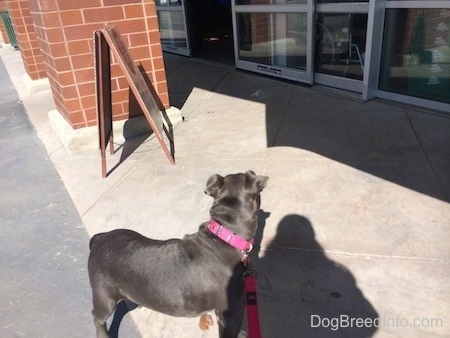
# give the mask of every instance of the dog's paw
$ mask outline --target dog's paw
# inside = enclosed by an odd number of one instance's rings
[[[208,314],[202,314],[200,317],[199,325],[200,329],[204,331],[209,329],[209,326],[212,326],[214,323],[212,317]]]

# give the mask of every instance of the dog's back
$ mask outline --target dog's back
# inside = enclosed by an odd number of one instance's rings
[[[100,234],[96,234],[90,239],[89,243],[89,247],[91,251],[93,246],[97,240],[103,233],[98,233]]]

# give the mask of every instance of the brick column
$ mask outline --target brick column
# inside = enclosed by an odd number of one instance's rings
[[[28,0],[7,0],[11,20],[15,33],[26,72],[31,80],[36,80],[45,79],[47,76],[45,65],[39,45],[36,33],[31,17]]]
[[[2,19],[0,17],[0,32],[2,36],[3,40],[5,44],[9,44],[10,42],[9,38],[6,31],[4,24]],[[6,10],[8,10],[6,0],[0,0],[0,11],[2,12]]]
[[[94,74],[93,32],[110,24],[114,24],[123,37],[135,61],[140,63],[155,87],[165,107],[169,109],[169,103],[165,72],[160,42],[156,9],[154,2],[150,0],[80,0],[76,1],[60,0],[34,0],[30,2],[31,14],[44,58],[51,87],[57,109],[65,118],[74,129],[97,125]],[[137,113],[130,107],[129,88],[118,64],[114,63],[112,67],[113,111],[113,120],[122,120],[133,116]]]

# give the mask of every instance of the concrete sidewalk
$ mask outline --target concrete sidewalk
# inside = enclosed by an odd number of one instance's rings
[[[166,54],[165,58],[171,104],[181,109],[186,121],[174,127],[176,164],[171,166],[155,139],[149,135],[126,140],[108,160],[108,168],[113,169],[105,180],[101,178],[100,155],[96,152],[69,156],[51,129],[46,113],[54,107],[49,89],[27,96],[21,78],[24,72],[18,52],[2,51],[1,56],[20,95],[26,110],[76,207],[89,234],[121,227],[131,228],[153,238],[164,239],[195,232],[199,224],[207,219],[211,200],[203,192],[206,180],[213,173],[225,174],[250,170],[270,177],[268,188],[263,191],[260,227],[256,240],[260,243],[258,257],[254,263],[259,275],[259,304],[263,337],[406,337],[447,336],[450,329],[449,258],[450,203],[450,116],[375,100],[366,102],[318,88],[308,88],[182,57]],[[217,337],[217,325],[205,333],[198,329],[198,319],[178,319],[139,309],[130,312],[143,337]],[[378,318],[377,327],[368,324],[349,327],[351,318]],[[90,327],[93,322],[88,321],[79,325]]]

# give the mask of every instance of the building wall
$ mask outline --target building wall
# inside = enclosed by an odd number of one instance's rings
[[[4,25],[3,20],[0,19],[0,32],[2,36],[3,40],[5,44],[9,44],[10,42],[9,38]],[[2,12],[6,10],[8,10],[6,0],[0,0],[0,11]]]
[[[80,0],[76,1],[58,0],[7,0],[9,6],[14,13],[13,18],[18,34],[22,34],[18,45],[23,53],[25,66],[30,68],[30,73],[34,74],[30,66],[32,57],[36,64],[39,59],[36,51],[40,51],[57,109],[61,113],[74,129],[96,125],[97,121],[95,85],[95,74],[93,36],[95,31],[113,23],[120,32],[134,59],[143,69],[153,84],[165,108],[169,107],[168,92],[158,27],[155,3],[150,0]],[[142,113],[130,93],[129,87],[117,63],[112,62],[113,120],[125,119]],[[32,40],[35,33],[36,43]]]
[[[266,13],[251,13],[251,39],[252,43],[256,44],[257,43],[271,41],[268,34],[270,30],[269,29],[270,24],[269,17]]]
[[[17,41],[23,61],[25,70],[32,80],[36,80],[48,77],[47,76],[44,60],[40,49],[38,40],[31,16],[28,0],[7,0],[9,12],[14,29]]]

